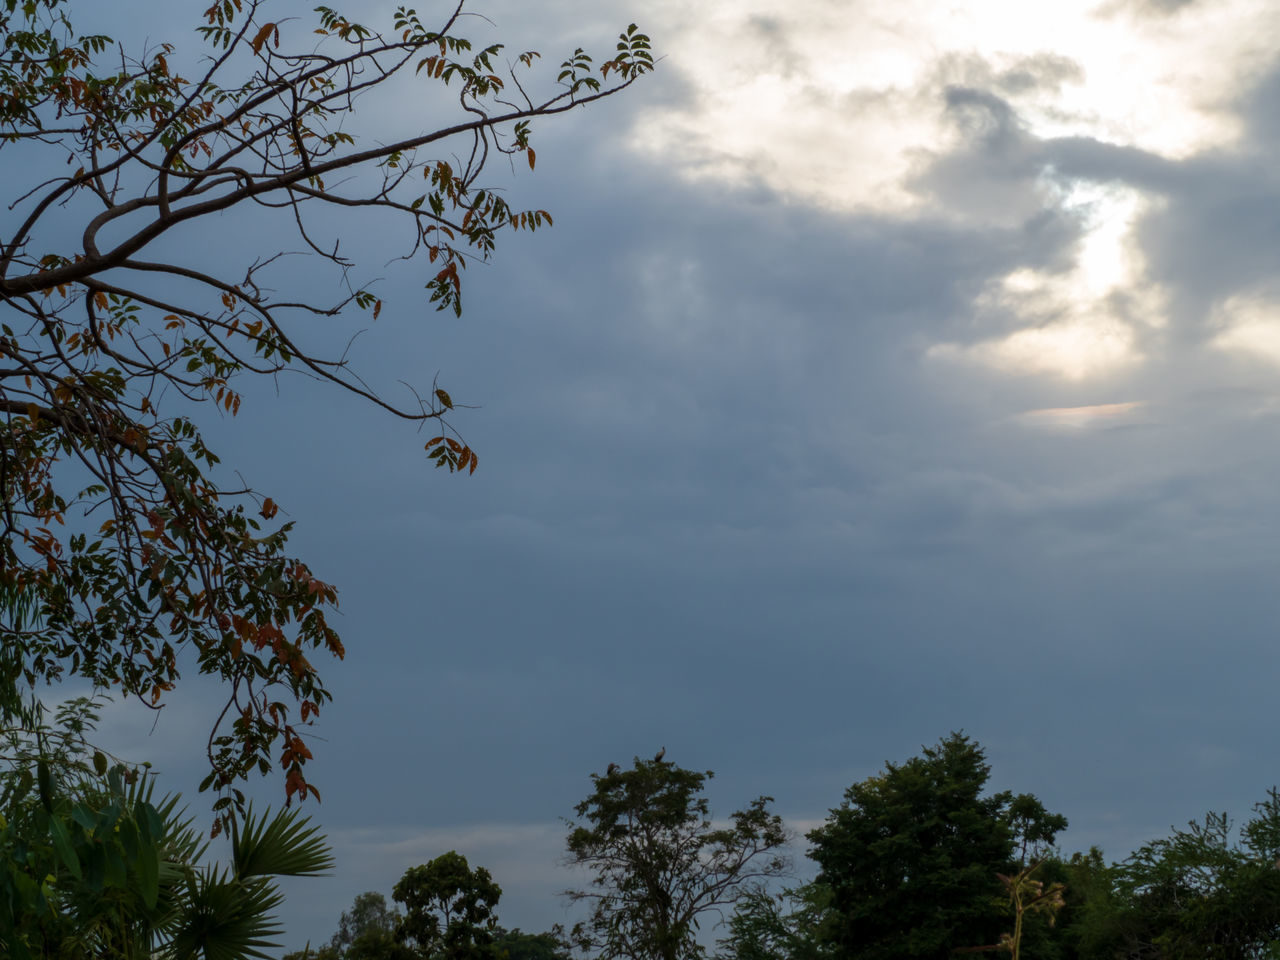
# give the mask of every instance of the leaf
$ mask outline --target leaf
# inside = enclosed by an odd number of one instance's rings
[[[71,813],[72,820],[88,831],[92,831],[96,824],[96,818],[86,803],[82,801],[76,804]]]
[[[160,852],[158,847],[153,844],[143,845],[136,863],[136,869],[140,891],[147,909],[153,909],[158,901],[159,885],[159,868]]]
[[[75,879],[79,880],[82,876],[80,861],[71,843],[70,836],[65,825],[57,815],[50,817],[49,823],[51,839],[58,854],[69,871]]]
[[[262,47],[270,37],[273,31],[276,31],[276,23],[267,23],[260,28],[252,42],[252,47],[254,54],[259,53]],[[278,46],[279,42],[277,30],[276,45]]]
[[[529,168],[534,169],[536,157],[534,149],[530,147],[526,149]]]
[[[435,394],[442,404],[447,409],[453,409],[453,404],[449,394],[444,389],[436,389]]]

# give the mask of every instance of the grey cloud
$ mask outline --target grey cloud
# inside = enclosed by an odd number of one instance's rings
[[[1046,203],[1037,181],[1044,167],[1037,154],[1035,141],[1029,136],[1010,102],[987,90],[953,85],[943,89],[941,105],[961,136],[960,147],[948,153],[932,152],[908,185],[914,191],[940,205],[946,211],[963,218],[1010,227],[1045,223]]]
[[[1176,160],[1082,136],[1038,140],[1019,121],[1015,105],[988,89],[949,86],[945,91],[945,107],[964,135],[959,150],[933,156],[912,181],[913,188],[956,212],[970,217],[1007,218],[1011,222],[1057,222],[1057,235],[1065,241],[1071,234],[1070,222],[1057,216],[1037,185],[1042,179],[1067,183],[1078,180],[1131,186],[1160,201],[1139,222],[1137,238],[1148,265],[1148,279],[1170,291],[1175,327],[1164,334],[1138,328],[1148,345],[1158,340],[1199,344],[1216,331],[1204,323],[1215,304],[1236,293],[1274,292],[1274,259],[1270,254],[1280,233],[1280,193],[1268,150],[1276,139],[1272,94],[1280,69],[1266,73],[1242,98],[1240,112],[1247,125],[1241,145]],[[1123,300],[1112,304],[1122,315],[1128,308]]]
[[[1174,15],[1200,1],[1198,0],[1116,0],[1105,5],[1098,11],[1100,15],[1114,15],[1122,12],[1135,14],[1141,16],[1168,17]]]
[[[1070,58],[1050,53],[1044,53],[1037,56],[1019,59],[1016,63],[997,74],[994,79],[997,87],[1007,93],[1017,95],[1033,91],[1057,91],[1065,84],[1079,81],[1084,77],[1080,65]]]
[[[1048,51],[1032,55],[1013,58],[1008,62],[998,65],[977,54],[946,53],[933,64],[931,84],[997,90],[1007,96],[1017,96],[1035,92],[1057,92],[1063,85],[1083,80],[1084,72],[1076,60]]]
[[[1270,755],[1278,602],[1271,568],[1280,521],[1273,373],[1153,332],[1148,367],[1080,384],[990,373],[927,359],[930,344],[979,340],[1015,317],[976,318],[974,296],[1017,266],[1065,267],[1081,227],[1035,193],[1039,175],[1111,180],[1161,195],[1167,206],[1144,219],[1140,237],[1154,279],[1171,288],[1182,326],[1218,297],[1264,282],[1278,227],[1271,179],[1247,151],[1171,161],[1081,138],[1038,141],[1017,120],[1013,80],[993,72],[990,88],[954,85],[936,101],[967,133],[954,152],[927,157],[915,187],[937,203],[913,218],[841,214],[787,201],[760,184],[743,191],[689,184],[604,145],[630,120],[629,106],[546,130],[535,175],[510,184],[513,201],[552,210],[556,228],[502,245],[496,265],[470,270],[464,321],[429,312],[414,268],[387,267],[383,318],[357,343],[352,360],[373,383],[429,383],[437,371],[456,399],[483,404],[456,419],[482,460],[475,477],[451,478],[424,466],[420,438],[354,402],[337,403],[305,380],[253,392],[240,419],[213,422],[209,442],[299,521],[294,541],[322,578],[340,583],[347,660],[327,671],[339,698],[323,712],[316,762],[320,821],[353,848],[352,830],[378,823],[416,859],[479,823],[553,824],[585,794],[586,773],[666,744],[677,763],[716,770],[725,805],[770,792],[785,812],[820,818],[849,783],[961,726],[990,747],[998,785],[1034,791],[1073,819],[1066,847],[1102,841],[1113,857],[1209,807],[1244,811],[1267,784],[1257,758]],[[1040,433],[1016,418],[1030,409],[1145,400],[1144,417],[1124,430]],[[322,936],[356,890],[348,887],[290,924],[291,939]],[[520,915],[528,928],[560,919],[555,864],[547,864],[545,911]],[[384,236],[359,236],[371,264],[391,259]],[[190,727],[174,723],[176,759],[190,752]],[[359,886],[388,889],[401,865],[382,876]],[[528,863],[482,851],[525,875]],[[1257,118],[1250,143],[1271,136]]]

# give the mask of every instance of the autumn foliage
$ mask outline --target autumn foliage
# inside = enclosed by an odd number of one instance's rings
[[[75,32],[66,0],[0,0],[0,133],[11,212],[0,249],[0,594],[4,682],[31,685],[76,675],[160,709],[186,669],[222,680],[228,697],[207,738],[210,787],[224,816],[243,804],[236,782],[253,772],[282,768],[289,799],[315,793],[303,770],[311,755],[302,734],[330,697],[315,662],[345,653],[330,620],[338,592],[287,548],[291,524],[279,522],[277,501],[245,487],[205,444],[192,412],[209,403],[229,417],[242,412],[242,378],[296,371],[347,391],[408,422],[438,421],[427,457],[452,471],[474,473],[478,460],[447,422],[454,401],[437,385],[408,405],[390,402],[350,370],[345,357],[316,356],[298,342],[295,330],[309,317],[362,313],[372,322],[387,306],[371,288],[355,285],[356,265],[317,239],[310,226],[317,211],[360,207],[408,226],[406,258],[421,263],[427,303],[461,314],[464,267],[494,254],[499,233],[551,225],[546,210],[518,210],[478,180],[493,155],[521,156],[532,170],[531,122],[615,94],[653,68],[648,39],[632,25],[599,67],[579,49],[542,83],[550,91],[536,99],[538,53],[526,52],[507,63],[498,44],[477,50],[457,32],[461,3],[429,25],[403,7],[382,34],[322,5],[312,23],[272,17],[266,1],[220,0],[205,11],[193,50],[166,43],[143,46]],[[328,303],[311,300],[312,287],[294,290],[278,249],[219,251],[215,261],[240,260],[233,271],[202,266],[202,251],[173,243],[177,227],[250,209],[278,217],[283,231],[348,284],[345,294]],[[361,144],[343,125],[356,105],[394,79],[452,88],[455,113],[395,142]]]

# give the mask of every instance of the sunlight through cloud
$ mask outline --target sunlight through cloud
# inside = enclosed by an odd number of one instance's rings
[[[1251,356],[1280,366],[1280,302],[1262,296],[1236,296],[1227,299],[1215,310],[1213,320],[1222,330],[1210,343],[1222,351]]]
[[[1036,158],[1035,146],[1055,138],[1080,137],[1176,160],[1233,143],[1243,130],[1232,100],[1272,61],[1280,6],[1263,0],[1223,0],[1162,9],[1146,0],[1064,0],[1051,10],[1019,0],[976,0],[963,4],[938,4],[928,0],[872,0],[855,4],[810,0],[781,8],[768,0],[713,0],[693,7],[661,0],[655,9],[671,64],[689,81],[687,104],[664,103],[643,114],[633,145],[685,176],[740,185],[764,185],[793,201],[882,216],[940,219],[967,226],[1015,228],[1042,210],[1076,217],[1082,233],[1071,269],[1057,273],[1016,271],[985,292],[975,306],[979,327],[1005,331],[975,344],[935,344],[930,355],[968,358],[1002,370],[1038,373],[1079,380],[1140,363],[1143,334],[1165,325],[1165,294],[1147,281],[1134,225],[1155,200],[1130,187],[1098,186],[1067,175]],[[1269,342],[1260,329],[1224,335],[1223,345]],[[1000,136],[1006,152],[998,162],[982,150]],[[1037,190],[1026,185],[1027,167],[1042,162]]]
[[[1081,184],[1062,197],[1062,206],[1082,219],[1083,232],[1072,268],[1059,274],[1022,268],[1005,276],[979,297],[975,305],[979,321],[1031,323],[1002,336],[969,345],[939,344],[929,350],[930,357],[971,360],[1012,373],[1051,374],[1075,381],[1116,370],[1140,361],[1139,331],[1164,326],[1164,293],[1145,279],[1145,263],[1133,235],[1135,224],[1151,202],[1132,189]]]
[[[1084,136],[1177,158],[1228,141],[1239,133],[1238,118],[1227,108],[1230,95],[1274,53],[1270,39],[1280,27],[1280,6],[1255,0],[1194,4],[1164,15],[1138,15],[1138,2],[1099,4],[1093,0],[1064,0],[1051,11],[1017,0],[976,0],[959,6],[925,0],[872,0],[857,5],[810,0],[781,8],[770,0],[714,0],[693,6],[661,0],[654,7],[660,35],[672,66],[682,71],[692,87],[692,100],[682,107],[665,102],[644,114],[633,143],[687,174],[740,182],[756,179],[799,199],[855,209],[904,210],[924,202],[905,185],[924,152],[945,151],[956,137],[943,115],[941,96],[947,84],[984,83],[1009,102],[1035,137]]]

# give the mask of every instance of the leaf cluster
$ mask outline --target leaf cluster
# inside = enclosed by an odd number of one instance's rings
[[[155,797],[155,779],[145,770],[88,748],[82,736],[92,729],[98,702],[82,698],[61,707],[55,725],[45,724],[38,703],[30,707],[31,727],[5,727],[6,756],[0,778],[0,944],[5,955],[20,960],[48,957],[155,958],[265,959],[281,929],[273,914],[282,901],[274,876],[317,876],[334,863],[322,838],[295,811],[257,817],[251,809],[231,835],[231,866],[201,865],[207,846],[174,796]]]
[[[169,43],[131,51],[102,36],[77,34],[63,0],[0,0],[0,149],[10,151],[13,220],[0,237],[0,600],[24,608],[23,622],[1,622],[8,675],[20,687],[77,676],[160,709],[186,668],[221,679],[228,696],[205,745],[220,828],[246,807],[237,783],[251,774],[282,769],[287,802],[316,793],[304,772],[311,753],[303,734],[331,698],[315,660],[345,654],[332,620],[338,592],[291,551],[277,500],[225,479],[191,412],[209,404],[223,417],[241,413],[245,379],[295,373],[317,379],[411,423],[440,422],[427,457],[454,473],[475,472],[477,456],[446,421],[455,406],[443,388],[403,405],[384,398],[348,367],[348,359],[310,352],[297,337],[309,320],[360,310],[376,320],[385,304],[370,286],[352,282],[354,263],[321,234],[335,215],[360,210],[383,215],[405,232],[404,257],[425,269],[426,303],[460,314],[467,263],[494,255],[500,233],[550,226],[546,210],[519,210],[480,179],[491,156],[523,154],[532,169],[531,122],[616,94],[652,67],[648,38],[631,26],[595,85],[552,84],[549,94],[533,97],[533,51],[504,66],[499,44],[477,51],[457,32],[461,3],[429,28],[413,9],[400,7],[385,34],[322,5],[312,26],[271,18],[262,0],[215,0],[197,29],[206,56],[194,59]],[[208,219],[249,211],[292,229],[296,245],[333,270],[339,296],[317,300],[314,286],[292,292],[280,248],[243,252],[242,273],[192,265],[181,258],[182,238]],[[457,112],[392,143],[360,143],[348,129],[358,101],[401,77],[457,92]],[[39,170],[44,182],[19,183],[23,170]]]

